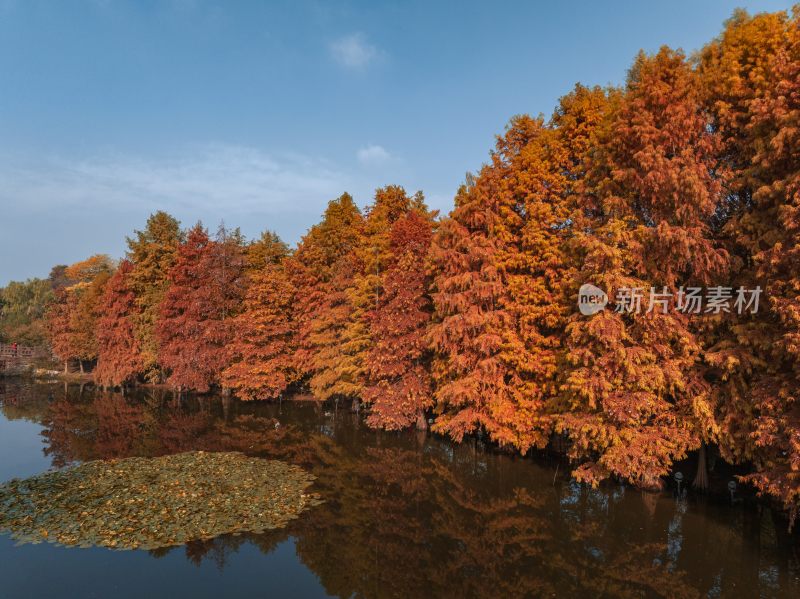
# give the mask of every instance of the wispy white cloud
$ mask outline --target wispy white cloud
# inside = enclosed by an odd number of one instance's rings
[[[332,56],[337,63],[346,68],[357,70],[363,69],[380,57],[382,53],[378,48],[368,42],[363,34],[359,33],[355,33],[341,38],[331,43],[329,48]]]
[[[78,160],[54,157],[23,161],[3,160],[0,167],[0,203],[12,202],[45,209],[73,206],[87,207],[122,208],[149,206],[160,208],[189,208],[200,211],[216,211],[222,209],[235,213],[257,211],[289,210],[312,201],[336,196],[347,187],[348,177],[326,161],[298,155],[275,156],[254,148],[231,145],[214,144],[190,148],[159,160],[127,156],[88,158]]]
[[[357,159],[362,165],[369,166],[374,166],[387,163],[391,158],[389,152],[379,145],[371,144],[358,150],[357,155]]]

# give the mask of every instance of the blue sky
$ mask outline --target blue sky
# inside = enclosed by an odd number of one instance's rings
[[[364,206],[377,186],[394,183],[425,192],[430,204],[446,213],[464,173],[478,169],[510,117],[517,113],[550,114],[557,100],[576,84],[620,84],[637,50],[655,51],[662,43],[691,52],[715,36],[737,5],[754,12],[787,9],[792,2],[487,2],[266,2],[226,0],[0,0],[0,282],[47,275],[52,264],[73,262],[95,253],[124,254],[124,239],[156,209],[168,210],[188,226],[200,219],[213,230],[222,219],[252,238],[269,227],[293,244],[318,218],[328,200],[347,190]]]

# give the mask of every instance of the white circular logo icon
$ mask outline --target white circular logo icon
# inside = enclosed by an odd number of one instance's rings
[[[603,310],[608,303],[608,296],[604,291],[593,285],[588,283],[580,286],[578,297],[578,307],[581,314],[589,316],[597,313]]]

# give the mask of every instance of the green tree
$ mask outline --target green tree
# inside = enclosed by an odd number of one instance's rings
[[[158,342],[155,330],[159,307],[169,283],[168,275],[175,262],[178,248],[183,239],[179,222],[167,213],[160,210],[149,217],[144,230],[135,232],[134,236],[127,239],[128,250],[127,259],[131,261],[133,267],[128,277],[128,283],[135,295],[136,313],[132,315],[133,324],[142,354],[142,362],[146,377],[152,381],[163,378],[158,365]]]
[[[35,279],[30,279],[24,282],[11,282],[4,288],[0,288],[0,341],[9,343],[16,342],[23,345],[40,346],[46,344],[47,336],[44,318],[47,307],[53,298],[53,291],[49,280]]]

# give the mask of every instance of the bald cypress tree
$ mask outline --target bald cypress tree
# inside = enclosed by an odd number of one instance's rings
[[[295,255],[286,263],[291,282],[297,291],[293,312],[297,328],[297,350],[294,357],[296,371],[307,381],[312,392],[321,400],[336,396],[352,396],[358,394],[362,381],[356,368],[341,366],[346,359],[344,342],[346,332],[355,317],[347,295],[357,271],[354,252],[361,235],[363,219],[351,196],[346,193],[329,203],[321,222],[311,228],[299,245]]]
[[[289,254],[288,247],[275,234],[265,234],[261,239],[250,246],[248,253],[248,286],[241,313],[234,319],[232,340],[228,347],[230,365],[224,371],[222,377],[223,385],[233,390],[241,398],[247,400],[274,398],[281,394],[297,377],[293,356],[296,346],[296,326],[291,309],[296,299],[295,290],[286,272],[286,261]]]
[[[706,89],[706,102],[725,143],[723,157],[731,169],[730,204],[722,231],[735,260],[729,287],[764,290],[757,314],[730,314],[713,330],[715,342],[706,358],[716,371],[717,420],[720,428],[720,451],[727,460],[754,463],[757,472],[748,478],[761,491],[779,499],[794,518],[800,509],[800,453],[797,442],[800,420],[798,405],[800,319],[798,315],[797,248],[799,238],[798,199],[800,164],[796,155],[800,107],[800,46],[797,14],[776,13],[751,16],[739,10],[726,26],[721,36],[701,52],[700,73]]]
[[[159,363],[169,371],[168,384],[179,390],[205,392],[220,384],[220,376],[228,361],[228,346],[232,340],[234,317],[239,310],[244,289],[243,278],[244,266],[241,236],[235,231],[232,235],[222,227],[215,240],[211,240],[203,226],[199,223],[188,232],[185,242],[179,248],[175,264],[169,274],[169,286],[160,307],[160,317],[158,321]]]
[[[614,301],[622,290],[636,289],[647,294],[652,288],[676,294],[683,285],[711,284],[726,272],[727,254],[715,243],[710,224],[723,197],[720,173],[715,171],[717,138],[710,129],[699,99],[696,77],[682,55],[665,48],[653,56],[640,55],[633,66],[623,98],[600,137],[576,219],[575,242],[583,268],[578,272],[579,281],[593,283],[605,290]],[[574,475],[593,484],[612,474],[644,487],[658,487],[673,462],[715,434],[709,390],[700,365],[702,341],[689,317],[671,308],[648,309],[646,297],[640,309],[619,299],[614,307],[589,318],[575,315],[567,328],[569,373],[564,385],[569,408],[559,419],[559,428],[572,438],[571,457],[582,461]]]
[[[427,428],[425,413],[432,405],[432,387],[428,366],[427,328],[430,322],[432,307],[427,291],[425,263],[433,232],[433,223],[428,214],[413,209],[392,225],[389,246],[391,254],[386,264],[381,296],[376,300],[376,306],[369,314],[370,334],[372,346],[366,360],[368,383],[364,391],[364,399],[371,407],[367,422],[370,426],[388,429],[401,429],[415,424],[419,428]]]
[[[134,382],[142,371],[143,364],[138,337],[135,332],[132,316],[136,314],[136,299],[129,280],[133,267],[131,261],[123,260],[107,284],[98,310],[99,314],[97,322],[98,362],[94,373],[95,381],[101,386],[116,386]]]
[[[129,276],[130,284],[136,299],[136,311],[131,315],[142,356],[143,370],[147,379],[154,382],[163,379],[158,364],[158,340],[156,330],[156,322],[159,316],[159,307],[169,284],[169,274],[175,262],[178,249],[183,237],[178,221],[165,212],[159,211],[149,216],[144,230],[135,232],[134,236],[127,239],[128,248],[127,257],[133,266]]]

